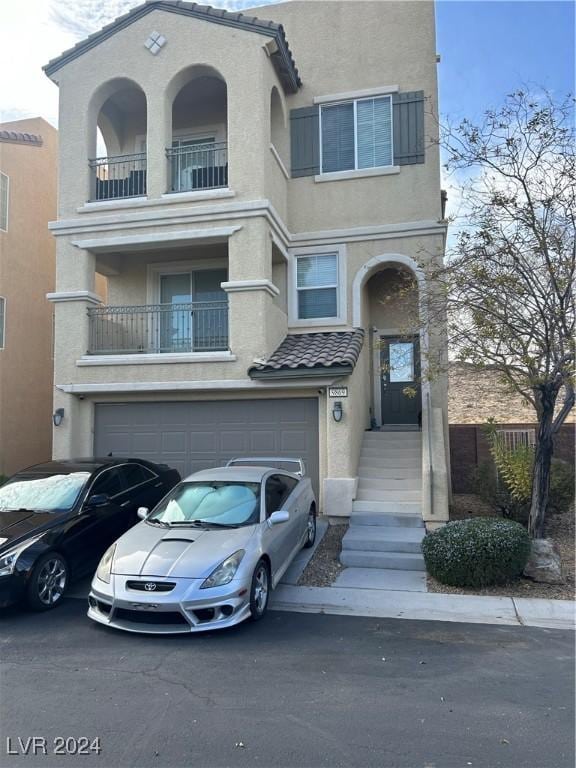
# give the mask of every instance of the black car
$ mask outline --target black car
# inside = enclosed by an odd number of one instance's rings
[[[33,610],[44,610],[55,607],[60,601],[69,582],[93,572],[106,548],[138,521],[137,512],[139,507],[153,508],[180,479],[179,473],[167,466],[138,459],[92,458],[55,461],[33,466],[14,475],[0,489],[0,608],[25,599]]]

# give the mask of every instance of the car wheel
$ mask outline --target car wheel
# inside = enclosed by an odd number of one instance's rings
[[[314,545],[316,537],[316,512],[314,508],[315,507],[311,507],[309,512],[307,526],[307,534],[305,543],[303,548],[310,548]]]
[[[266,561],[261,559],[258,563],[254,571],[252,579],[250,595],[250,612],[252,621],[258,621],[264,616],[267,609],[270,589],[270,572],[269,567]]]
[[[60,553],[52,552],[46,554],[40,558],[34,567],[27,589],[27,604],[33,611],[44,611],[56,607],[61,601],[68,584],[68,565]]]

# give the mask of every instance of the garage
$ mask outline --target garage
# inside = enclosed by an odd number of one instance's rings
[[[290,399],[253,399],[224,401],[152,402],[95,404],[95,456],[129,456],[164,462],[177,469],[183,477],[200,469],[221,465],[235,456],[257,456],[302,457],[318,495],[319,485],[318,402],[316,398],[294,398]]]

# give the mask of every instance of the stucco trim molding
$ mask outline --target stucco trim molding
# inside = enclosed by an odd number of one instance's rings
[[[153,245],[176,241],[183,244],[189,240],[226,238],[243,228],[241,225],[225,227],[204,229],[191,229],[142,235],[134,235],[98,238],[71,241],[73,245],[79,248],[96,252],[116,251],[121,247],[129,248],[133,246]]]
[[[320,104],[361,98],[365,98],[399,92],[399,85],[386,85],[373,88],[351,91],[328,95],[313,97],[313,104]]]
[[[75,362],[78,367],[91,367],[96,366],[119,365],[168,364],[187,364],[217,362],[234,362],[237,358],[233,353],[223,352],[156,354],[102,355],[84,355]]]
[[[319,183],[337,181],[377,176],[392,175],[400,174],[400,166],[387,166],[383,167],[351,170],[319,174],[314,177],[314,182]]]
[[[90,291],[70,291],[66,292],[51,292],[46,294],[46,298],[53,303],[84,301],[90,303],[99,305],[102,304],[102,299],[97,294]]]
[[[259,291],[263,290],[270,294],[273,297],[278,296],[280,293],[279,289],[269,280],[265,279],[258,279],[254,280],[234,281],[229,281],[221,283],[221,288],[228,293],[251,291]]]
[[[146,382],[147,381],[92,383],[60,384],[55,385],[57,389],[67,394],[82,395],[115,394],[130,394],[154,392],[235,391],[247,390],[262,391],[273,389],[301,389],[306,388],[315,389],[333,384],[335,377],[327,377],[323,379],[300,380],[292,382],[288,380],[264,382],[249,379],[231,380],[209,380]]]
[[[139,197],[120,199],[113,201],[102,201],[88,202],[76,209],[76,212],[80,214],[92,213],[129,209],[147,208],[164,204],[192,202],[225,198],[232,198],[236,196],[235,192],[227,187],[222,189],[208,190],[195,192],[173,193],[165,193],[159,198],[145,198]]]
[[[274,144],[270,143],[270,150],[278,165],[281,171],[287,180],[290,180],[290,175],[279,153]]]

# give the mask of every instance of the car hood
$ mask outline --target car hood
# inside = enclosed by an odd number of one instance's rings
[[[216,529],[182,528],[166,529],[142,522],[131,529],[118,540],[111,572],[118,575],[168,577],[181,578],[205,578],[224,560],[238,550],[245,548],[258,527],[254,525],[231,529]]]
[[[26,510],[5,510],[0,512],[0,550],[4,550],[8,548],[13,544],[15,545],[29,537],[48,529],[65,517],[64,513],[37,512]]]

